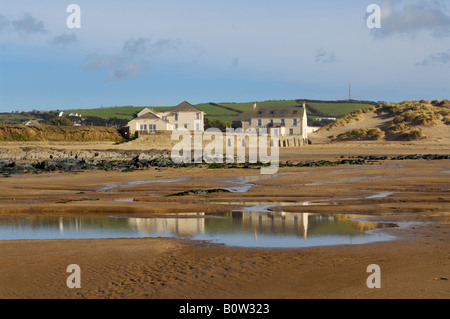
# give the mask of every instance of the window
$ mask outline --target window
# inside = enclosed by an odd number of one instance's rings
[[[162,116],[162,120],[167,121],[167,116]]]
[[[293,126],[297,126],[297,119],[293,119]]]
[[[151,133],[155,133],[156,131],[156,125],[154,124],[150,124],[149,127],[149,132]]]
[[[178,121],[178,113],[175,113],[174,116],[174,120],[177,121]]]
[[[270,119],[270,124],[273,125],[273,119]]]
[[[297,112],[299,111],[295,110],[294,109],[293,114],[297,114]]]
[[[285,124],[285,119],[281,119],[281,124]]]
[[[145,123],[144,125],[140,125],[140,130],[142,131],[147,130],[147,126]]]
[[[198,123],[195,124],[195,129],[196,131],[200,131],[200,124]]]
[[[261,127],[262,126],[262,122],[261,119],[258,119],[258,126]]]
[[[291,127],[289,130],[289,135],[293,135],[293,130]]]
[[[197,120],[200,119],[200,113],[196,113],[196,118]]]
[[[272,134],[277,137],[279,136],[279,129],[278,128],[274,128],[272,131]]]
[[[185,124],[182,126],[186,129],[189,127],[187,126],[189,125]]]
[[[174,126],[175,130],[178,130],[178,124],[175,124]]]

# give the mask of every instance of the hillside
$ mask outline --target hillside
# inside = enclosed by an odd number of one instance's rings
[[[411,101],[405,101],[401,103],[380,105],[375,108],[368,109],[364,111],[357,111],[349,113],[337,121],[322,128],[318,131],[308,136],[312,143],[324,143],[345,141],[366,140],[403,141],[428,141],[445,142],[450,141],[450,109],[446,107],[447,102]]]
[[[47,111],[39,111],[35,110],[26,112],[20,112],[16,111],[9,113],[0,113],[0,124],[23,124],[30,120],[36,120],[41,124],[51,124],[52,119],[57,118],[62,111],[63,115],[74,123],[89,126],[103,126],[119,128],[126,125],[129,120],[133,119],[136,114],[146,107],[150,107],[157,111],[167,110],[167,106],[118,106],[116,107],[105,107],[85,109],[74,109]],[[259,107],[271,107],[294,106],[301,107],[304,101],[306,102],[309,124],[312,126],[322,126],[330,122],[330,120],[320,121],[314,121],[318,118],[339,118],[348,113],[359,109],[363,110],[371,107],[377,104],[376,102],[366,101],[331,101],[300,99],[294,100],[280,100],[256,101]],[[253,109],[253,101],[240,103],[229,102],[217,103],[212,102],[196,104],[196,107],[205,112],[206,116],[210,123],[216,123],[221,122],[221,125],[230,125],[234,117],[239,114]]]
[[[295,100],[282,100],[256,101],[259,108],[260,107],[296,106],[301,107],[304,100],[306,102],[308,114],[312,119],[318,117],[341,117],[350,112],[361,109],[367,109],[377,104],[375,102],[367,101],[328,101],[301,99]],[[213,103],[215,102],[196,104],[195,106],[206,113],[206,118],[212,120],[219,120],[227,123],[231,123],[233,117],[243,112],[253,109],[253,101],[239,103],[229,102]],[[108,107],[89,109],[76,109],[66,110],[63,112],[67,114],[74,113],[78,113],[84,116],[93,116],[105,119],[110,118],[115,118],[127,120],[131,120],[136,113],[142,110],[144,106],[139,107],[131,106],[125,106],[123,107]],[[154,106],[147,106],[157,110],[163,110],[168,107]]]
[[[122,137],[116,129],[101,127],[79,126],[61,126],[61,127],[49,125],[30,126],[18,125],[0,125],[0,141],[5,142],[39,141],[80,141],[84,142],[97,141],[108,141],[117,142],[122,141]]]

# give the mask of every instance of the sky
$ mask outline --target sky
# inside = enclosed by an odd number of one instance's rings
[[[185,100],[193,104],[213,102],[242,102],[297,99],[343,100],[348,98],[350,82],[352,99],[394,102],[425,99],[450,99],[450,0],[346,0],[342,1],[322,0],[313,1],[291,0],[167,0],[163,1],[141,0],[68,0],[0,0],[0,112],[120,106],[174,106]],[[377,5],[380,11],[369,9],[372,4]]]

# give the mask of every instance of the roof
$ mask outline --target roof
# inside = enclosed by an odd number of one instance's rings
[[[151,112],[148,112],[144,114],[140,116],[134,119],[161,119],[161,118]]]
[[[153,108],[146,107],[148,108],[145,108],[139,112],[137,113],[137,117],[139,117],[147,113],[149,113],[149,112],[154,114],[155,116],[156,114],[156,113]]]
[[[304,111],[303,107],[289,106],[278,106],[276,107],[258,107],[250,111],[245,112],[238,115],[232,120],[237,121],[247,121],[253,118],[294,118],[303,117],[303,113]]]
[[[183,101],[183,102],[176,106],[169,111],[174,112],[202,112],[201,110],[196,107],[192,105],[188,102],[187,101]]]
[[[241,113],[237,115],[233,118],[233,121],[246,121],[251,120],[252,112],[253,111],[247,111],[242,113]]]

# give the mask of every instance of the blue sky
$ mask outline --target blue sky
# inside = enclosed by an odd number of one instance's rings
[[[253,0],[174,0],[168,1],[62,0],[0,0],[0,112],[117,106],[124,105],[147,106],[171,106],[186,100],[194,104],[206,102],[247,102],[255,100],[290,99],[302,98],[331,100],[348,98],[348,83],[352,82],[352,98],[357,99],[392,101],[450,98],[450,1],[354,0],[337,1]],[[377,3],[381,8],[381,29],[367,28],[367,6]],[[81,28],[69,29],[65,23],[70,14],[66,10],[71,3],[80,5]]]

